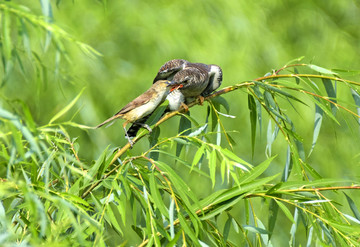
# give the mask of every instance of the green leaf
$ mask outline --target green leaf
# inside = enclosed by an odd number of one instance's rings
[[[268,236],[269,232],[265,229],[249,225],[243,225],[243,227],[244,229],[254,233],[261,234],[267,234]]]
[[[114,203],[108,203],[110,204],[106,205],[107,219],[108,219],[110,224],[119,232],[123,235],[123,232],[119,223],[120,220],[115,216],[114,210],[117,211],[117,209],[115,205],[112,204]],[[120,215],[118,211],[116,214],[119,215]]]
[[[154,171],[150,174],[150,180],[149,178],[150,185],[150,189],[152,197],[154,201],[155,207],[157,207],[164,216],[168,219],[169,219],[169,215],[168,212],[169,212],[164,203],[160,194],[160,190],[155,180],[155,176]]]
[[[179,213],[178,216],[179,221],[182,227],[182,229],[191,239],[196,246],[200,246],[200,244],[197,237],[196,236],[194,232],[195,231],[191,229],[187,223],[185,218],[183,217],[181,213]]]
[[[180,117],[178,133],[182,133],[182,135],[188,135],[190,133],[191,125],[191,121],[187,118],[185,116],[181,115]],[[180,156],[181,151],[184,145],[181,143],[177,143],[176,150],[176,156]],[[190,115],[190,112],[185,113],[189,115]]]
[[[334,88],[331,80],[322,78],[323,83],[325,87],[327,94],[330,97],[330,101],[336,103],[337,103],[336,98],[336,92],[335,88]],[[330,106],[334,115],[335,115],[337,108],[338,107],[333,104],[330,104]]]
[[[211,99],[211,102],[214,104],[222,105],[225,109],[228,114],[230,110],[230,107],[227,101],[224,97],[218,96],[216,97]]]
[[[308,67],[313,70],[322,74],[338,75],[337,73],[327,69],[320,67],[316,65],[310,64],[308,64]]]
[[[354,100],[356,105],[357,105],[357,113],[360,117],[360,96],[358,92],[353,89],[351,89],[352,96]],[[360,118],[358,118],[358,122],[360,125]]]
[[[295,223],[295,221],[290,211],[281,201],[277,200],[275,200],[275,201],[283,212],[288,219],[293,223]]]
[[[89,170],[87,174],[88,175],[84,180],[84,186],[88,186],[92,179],[96,177],[94,176],[97,174],[101,175],[101,173],[103,172],[99,171],[99,169],[103,163],[104,163],[106,159],[106,154],[107,156],[109,145],[102,153],[98,159],[97,159],[95,163]]]
[[[240,179],[240,183],[241,185],[250,182],[248,181],[253,181],[258,177],[268,168],[270,164],[276,156],[275,156],[266,160],[257,166],[252,169],[249,173],[245,173]]]
[[[343,192],[346,197],[348,203],[350,208],[351,209],[353,213],[356,218],[356,219],[360,220],[360,215],[359,211],[356,206],[353,200],[344,192]]]
[[[203,157],[206,146],[204,143],[197,151],[194,156],[192,163],[192,166],[191,166],[193,170],[193,167],[197,165],[202,157]]]
[[[268,225],[268,228],[270,233],[269,234],[269,239],[270,239],[274,230],[277,218],[278,213],[279,205],[277,204],[275,199],[271,199],[270,201],[269,208]]]
[[[148,120],[145,122],[150,126],[152,126],[153,125],[160,120],[160,119],[164,114],[165,111],[167,107],[169,102],[167,101],[166,101],[159,106],[156,109],[150,116]]]
[[[213,186],[212,187],[214,188],[216,180],[216,152],[217,151],[213,150],[210,152],[210,156],[209,154],[207,155],[209,160],[209,164],[210,176],[212,183]]]
[[[314,124],[313,139],[311,148],[309,152],[308,157],[310,156],[316,144],[320,131],[322,123],[323,115],[323,110],[317,105],[315,105],[315,113]]]
[[[85,88],[83,88],[77,96],[64,108],[55,115],[49,122],[49,124],[51,124],[59,118],[61,117],[71,109],[75,104],[78,100],[82,94]]]
[[[256,104],[254,98],[251,94],[248,94],[248,106],[250,113],[251,132],[252,156],[253,158],[254,156],[255,143],[256,129],[257,117]]]

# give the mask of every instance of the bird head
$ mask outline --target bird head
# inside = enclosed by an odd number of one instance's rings
[[[158,90],[163,90],[172,92],[172,91],[177,89],[183,87],[183,85],[178,83],[173,83],[172,81],[164,80],[158,80],[158,81],[154,83],[153,87],[154,87]]]

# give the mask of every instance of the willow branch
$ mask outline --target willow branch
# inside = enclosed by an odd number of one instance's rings
[[[309,74],[284,74],[280,75],[275,73],[267,76],[260,77],[252,81],[248,81],[226,87],[221,90],[217,91],[206,97],[203,99],[208,101],[218,96],[246,87],[254,86],[256,81],[260,81],[272,79],[287,78],[309,78],[326,79],[343,82],[355,85],[360,86],[360,83],[353,81],[335,77],[321,75]],[[182,106],[178,111],[174,111],[167,114],[156,123],[153,127],[157,127],[168,120],[177,115],[186,111]],[[118,150],[112,159],[109,165],[111,165],[117,161],[125,152],[131,148],[130,142]],[[94,189],[99,185],[104,178],[95,183],[81,196],[84,198]],[[148,134],[147,130],[143,130],[140,134],[133,139],[133,145]],[[196,100],[188,104],[188,108],[201,104],[200,100],[196,98]],[[105,177],[109,176],[117,170],[118,166],[117,165],[114,169],[107,173]],[[322,97],[319,95],[315,95],[313,96]],[[342,107],[337,104],[338,107]],[[279,86],[277,85],[271,85],[274,86]],[[333,103],[332,101],[329,103]],[[279,72],[280,70],[276,71]]]

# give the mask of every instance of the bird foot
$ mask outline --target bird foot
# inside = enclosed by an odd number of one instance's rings
[[[150,134],[152,131],[151,127],[147,124],[141,124],[141,127],[146,128],[149,132]]]
[[[185,103],[181,102],[181,106],[183,107],[185,112],[188,112],[189,110],[189,108]]]
[[[203,96],[199,95],[198,98],[200,106],[201,104],[202,106],[205,99]]]

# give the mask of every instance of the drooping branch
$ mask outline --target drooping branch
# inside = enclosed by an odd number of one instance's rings
[[[243,88],[253,86],[255,85],[255,82],[266,80],[284,78],[309,78],[326,79],[343,82],[355,85],[360,86],[360,83],[353,81],[335,77],[321,75],[311,74],[286,74],[280,75],[274,72],[273,74],[266,76],[258,78],[252,81],[248,81],[230,86],[224,88],[220,90],[215,92],[204,99],[208,101],[220,95],[226,94],[233,91]],[[167,114],[156,123],[153,127],[157,127],[166,121],[175,116],[186,111],[182,106],[178,111],[174,111]],[[99,180],[83,193],[82,198],[84,198],[94,189],[107,177],[117,171],[118,165],[116,167],[103,176],[104,178]],[[131,148],[130,142],[118,150],[112,159],[109,165],[114,164],[125,152]],[[132,140],[134,145],[141,139],[148,134],[148,130],[143,130],[139,135]],[[188,103],[188,108],[190,108],[201,103],[199,99],[197,99],[189,104]],[[281,87],[280,85],[270,84],[271,86],[276,87]],[[334,104],[334,102],[329,100],[329,102]],[[280,68],[277,72],[281,70]],[[355,113],[352,115],[356,115]],[[338,104],[335,105],[339,106]]]

